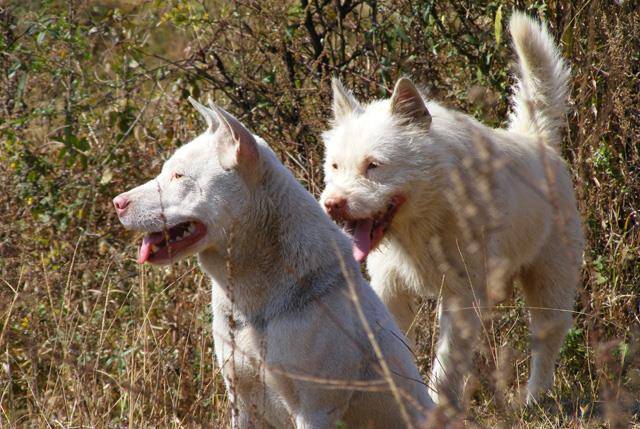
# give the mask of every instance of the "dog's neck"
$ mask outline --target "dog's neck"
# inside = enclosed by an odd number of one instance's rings
[[[249,316],[261,311],[279,296],[304,283],[311,273],[340,270],[338,252],[349,267],[356,264],[350,259],[350,245],[346,238],[326,216],[316,201],[279,162],[268,148],[261,147],[261,161],[264,172],[263,180],[250,190],[250,200],[246,205],[243,216],[239,216],[235,226],[228,232],[228,243],[224,249],[210,249],[200,253],[199,260],[202,267],[212,278],[215,285],[223,290],[238,311]]]
[[[428,134],[414,138],[416,150],[415,157],[418,161],[414,167],[415,171],[405,174],[412,178],[407,188],[412,190],[402,210],[398,213],[390,230],[389,238],[399,239],[403,245],[410,247],[411,242],[424,243],[444,232],[460,234],[469,227],[464,223],[466,214],[459,208],[469,206],[469,202],[475,202],[475,207],[479,206],[479,185],[483,180],[488,182],[490,190],[493,171],[487,168],[485,157],[490,155],[491,159],[500,156],[501,149],[487,127],[470,117],[432,102],[428,107],[435,112],[430,130]]]

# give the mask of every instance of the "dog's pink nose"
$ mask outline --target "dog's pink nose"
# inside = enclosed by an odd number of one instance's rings
[[[115,208],[118,215],[121,215],[125,211],[128,206],[130,202],[129,200],[121,195],[117,195],[113,200],[113,203]]]
[[[345,198],[341,197],[329,197],[324,201],[325,208],[328,214],[333,217],[340,216],[344,211],[347,202]]]

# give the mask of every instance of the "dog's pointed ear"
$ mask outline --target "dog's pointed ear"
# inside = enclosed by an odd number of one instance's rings
[[[336,77],[332,78],[333,102],[333,107],[334,121],[338,122],[345,117],[355,111],[361,111],[361,106],[350,91],[346,89],[340,80]]]
[[[215,113],[220,124],[216,133],[219,137],[216,143],[216,148],[220,164],[226,170],[240,168],[244,171],[252,171],[254,168],[258,159],[258,152],[257,143],[252,133],[248,130],[232,115],[220,107],[210,103],[211,108]]]
[[[203,105],[189,95],[188,100],[198,111],[202,116],[205,120],[207,124],[207,131],[205,132],[211,133],[215,132],[218,126],[218,121],[215,112],[207,107]]]
[[[420,93],[410,79],[404,77],[399,79],[395,86],[390,103],[391,113],[400,117],[412,123],[416,123],[425,128],[429,128],[431,121],[431,116]]]

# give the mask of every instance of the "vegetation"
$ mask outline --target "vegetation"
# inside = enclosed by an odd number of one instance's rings
[[[491,340],[482,353],[465,417],[468,427],[629,427],[640,420],[640,9],[635,1],[578,0],[461,2],[348,0],[336,1],[101,0],[91,1],[8,1],[0,5],[0,177],[4,190],[0,195],[0,427],[227,427],[229,408],[218,370],[213,364],[208,281],[192,259],[162,269],[135,265],[137,237],[123,230],[111,205],[111,197],[155,175],[166,156],[200,132],[203,125],[185,98],[189,95],[205,100],[211,96],[267,140],[308,190],[318,195],[322,187],[320,132],[328,127],[331,76],[338,75],[362,98],[387,96],[398,76],[410,75],[434,97],[498,127],[507,117],[512,55],[505,26],[512,9],[521,9],[546,20],[572,67],[571,110],[563,150],[572,171],[588,241],[574,327],[566,340],[549,400],[533,408],[520,407],[520,391],[527,377],[527,313],[517,292],[494,312],[490,325]],[[434,303],[425,303],[420,312],[418,358],[425,375],[433,354]]]

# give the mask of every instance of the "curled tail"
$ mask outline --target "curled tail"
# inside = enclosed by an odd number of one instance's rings
[[[564,124],[564,117],[567,107],[566,102],[570,72],[568,67],[563,60],[551,36],[544,25],[523,13],[515,12],[511,17],[509,25],[514,47],[518,58],[518,81],[512,98],[513,110],[510,116],[509,129],[520,132],[541,137],[545,143],[559,150],[561,142],[561,130]]]

